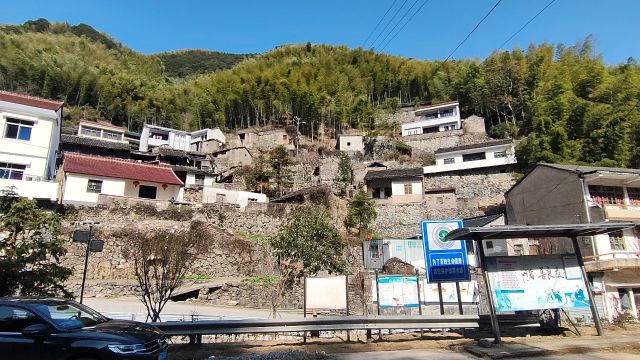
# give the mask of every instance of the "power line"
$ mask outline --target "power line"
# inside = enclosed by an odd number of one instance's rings
[[[495,9],[502,1],[503,0],[498,0],[494,5],[484,16],[476,25],[473,29],[458,45],[447,57],[444,61],[444,62],[448,61],[451,57],[469,38],[484,21]]]
[[[390,7],[388,8],[384,14],[380,19],[373,29],[369,34],[363,43],[363,45],[365,48],[368,41],[374,33],[375,33],[379,26],[385,18],[390,11],[394,6],[396,4],[397,0],[394,0]]]
[[[402,8],[404,7],[408,0],[404,0],[404,1],[400,7],[396,10],[394,14],[389,21],[390,22],[387,22],[383,29],[378,35],[375,39],[371,44],[370,48],[373,48],[373,46],[377,41],[381,35],[385,32],[388,27],[393,21]]]
[[[422,9],[430,0],[425,0],[423,3],[402,26],[388,42],[379,50],[383,51],[402,31],[406,26]]]
[[[501,48],[514,38],[516,36],[526,27],[540,15],[557,0],[552,0],[534,16],[528,21],[518,30],[513,34],[505,41],[501,44],[499,48]]]
[[[389,36],[393,33],[398,26],[407,16],[415,6],[421,0],[415,0],[413,3],[405,12],[396,23],[393,27],[385,36],[382,40],[380,44],[379,44],[382,49],[382,45],[386,43],[385,42]]]

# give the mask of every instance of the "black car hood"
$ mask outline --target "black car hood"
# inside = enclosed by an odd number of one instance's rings
[[[110,320],[93,326],[80,329],[80,332],[89,333],[112,334],[121,339],[133,343],[146,343],[157,339],[163,336],[162,332],[158,329],[151,325],[143,323],[125,320]]]

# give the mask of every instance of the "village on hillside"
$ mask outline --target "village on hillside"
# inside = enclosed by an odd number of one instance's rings
[[[216,225],[211,240],[219,246],[189,271],[193,279],[200,277],[209,285],[197,285],[173,298],[244,306],[270,306],[244,278],[266,274],[259,260],[272,258],[263,244],[251,240],[276,235],[285,218],[296,206],[326,204],[335,217],[334,225],[352,239],[346,260],[348,272],[362,277],[352,291],[361,301],[365,314],[383,300],[372,300],[370,280],[380,272],[426,274],[420,222],[426,219],[434,221],[461,219],[464,227],[488,227],[500,225],[593,224],[605,222],[637,222],[640,217],[640,170],[540,163],[524,174],[517,174],[513,139],[491,139],[486,133],[484,120],[477,116],[461,117],[459,102],[404,107],[394,115],[399,126],[393,136],[368,136],[355,130],[337,134],[318,129],[313,139],[300,134],[299,127],[305,125],[304,119],[292,119],[291,126],[283,128],[251,128],[228,133],[216,127],[187,132],[146,123],[138,134],[104,121],[82,120],[74,128],[62,126],[64,103],[5,91],[0,93],[0,188],[64,213],[69,232],[90,221],[103,229],[104,251],[92,254],[88,267],[87,297],[131,295],[132,266],[117,251],[122,245],[108,231],[132,225],[148,229],[158,226],[175,227],[183,220],[200,217]],[[580,238],[579,245],[601,318],[613,321],[625,313],[637,320],[640,295],[634,273],[640,263],[640,227],[636,226],[605,234]],[[430,311],[438,312],[438,303],[473,308],[483,291],[476,269],[478,248],[469,241],[466,248],[473,277],[459,284],[457,291],[425,283],[421,300]],[[491,258],[573,253],[572,249],[541,238],[509,238],[482,242],[481,253]],[[365,193],[377,213],[366,231],[357,236],[342,224],[348,208],[359,192]],[[69,283],[76,291],[83,264],[84,246],[71,242],[63,262],[76,270]],[[594,321],[588,307],[567,308],[569,318],[587,323]],[[269,159],[282,155],[283,177],[274,176]],[[186,218],[151,219],[149,212],[188,214]],[[285,296],[284,307],[300,308],[300,294]],[[339,177],[347,168],[346,180]]]

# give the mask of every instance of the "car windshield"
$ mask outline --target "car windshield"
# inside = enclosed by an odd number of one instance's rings
[[[106,318],[97,312],[83,305],[71,302],[70,303],[62,302],[54,302],[50,303],[45,303],[34,305],[42,314],[46,315],[58,326],[64,329],[72,329],[92,326],[107,321],[107,318]]]

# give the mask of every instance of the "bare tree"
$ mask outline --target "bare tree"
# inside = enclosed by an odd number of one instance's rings
[[[182,285],[185,277],[198,255],[206,250],[207,238],[202,222],[192,222],[189,231],[172,231],[168,230],[144,231],[133,229],[122,230],[116,235],[124,240],[122,251],[124,259],[133,262],[134,272],[139,286],[137,295],[144,305],[147,311],[147,319],[154,321],[160,320],[160,314],[176,289]]]

